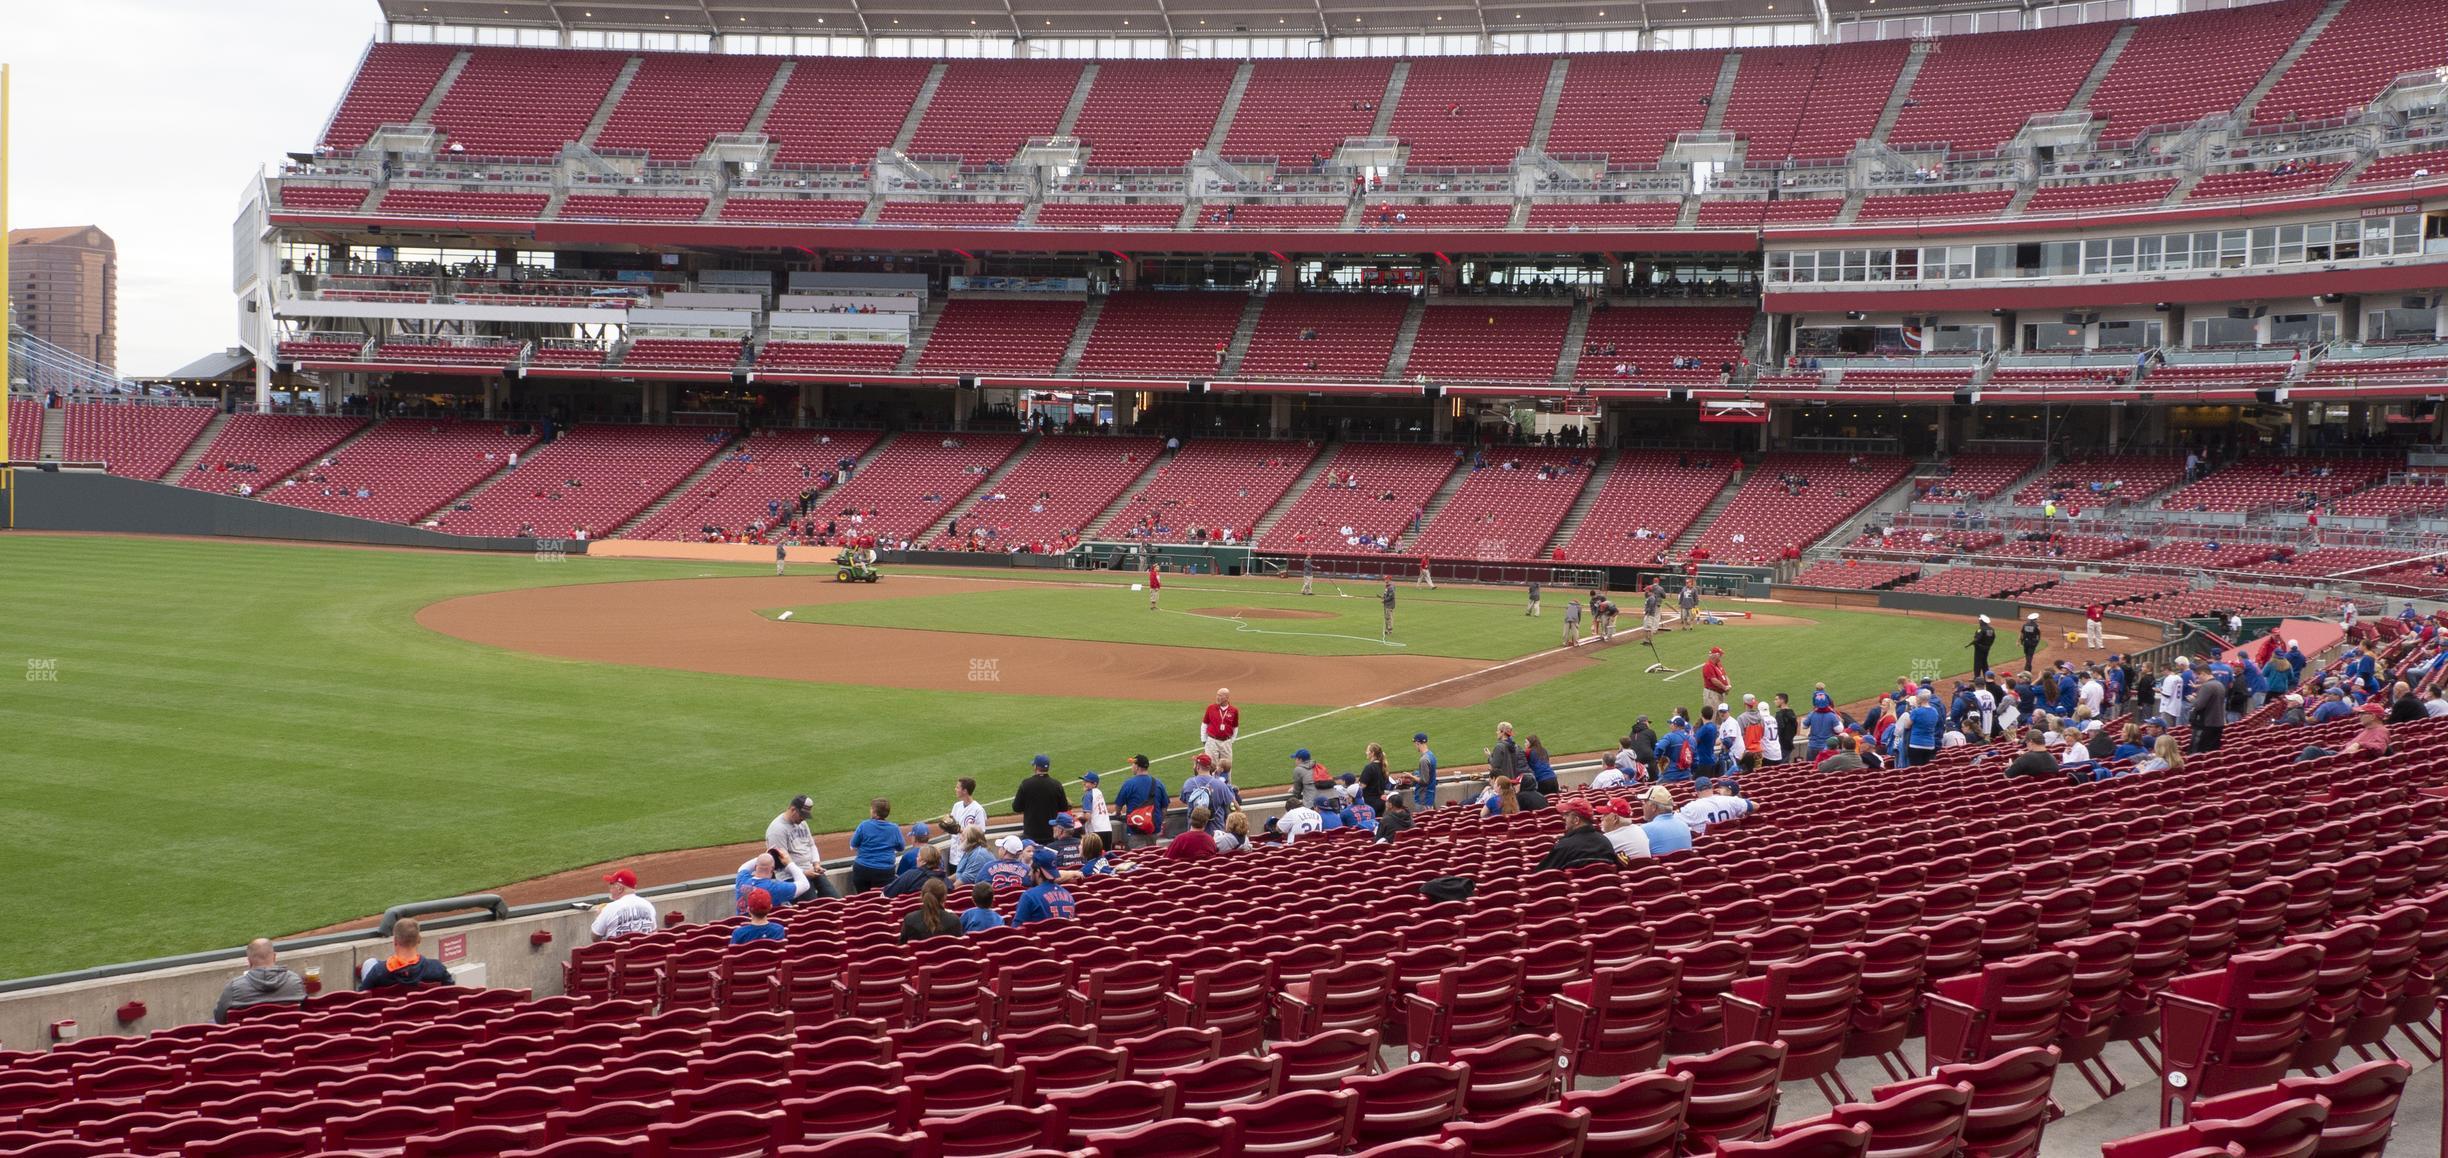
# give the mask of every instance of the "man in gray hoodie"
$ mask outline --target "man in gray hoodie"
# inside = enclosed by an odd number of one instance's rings
[[[302,1005],[307,997],[302,978],[277,962],[277,953],[271,940],[258,938],[249,943],[246,949],[248,969],[228,983],[214,1007],[215,1023],[226,1022],[231,1011],[240,1007],[263,1003],[283,1003]]]

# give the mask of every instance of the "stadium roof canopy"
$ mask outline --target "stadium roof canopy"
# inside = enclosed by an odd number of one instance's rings
[[[1840,23],[1853,19],[2026,8],[2027,0],[1656,0],[378,0],[386,21],[561,30],[656,31],[727,35],[987,35],[1009,37],[1119,36],[1160,38],[1303,35],[1464,34],[1538,30],[1632,30],[1753,24]]]

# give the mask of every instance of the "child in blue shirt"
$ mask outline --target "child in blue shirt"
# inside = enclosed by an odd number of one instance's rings
[[[759,890],[748,893],[744,901],[748,922],[733,928],[729,942],[734,945],[761,940],[784,941],[786,933],[785,927],[771,920],[773,903],[769,893]]]
[[[972,887],[972,906],[964,911],[961,918],[961,928],[963,935],[1001,926],[1003,922],[994,908],[994,890],[991,885],[981,882]]]
[[[908,843],[901,853],[894,866],[896,874],[906,873],[917,866],[918,848],[926,844],[933,833],[925,822],[916,822],[909,826],[907,839]]]
[[[871,803],[871,816],[854,829],[850,842],[855,854],[851,875],[851,893],[856,894],[883,887],[891,882],[896,874],[896,864],[905,844],[901,827],[889,821],[890,802],[877,797]]]

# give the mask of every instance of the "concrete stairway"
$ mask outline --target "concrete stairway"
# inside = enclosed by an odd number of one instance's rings
[[[1395,62],[1390,72],[1387,88],[1376,111],[1376,116],[1371,129],[1371,136],[1380,137],[1388,135],[1392,118],[1405,86],[1410,65],[1408,59]]]
[[[1870,140],[1884,142],[1907,104],[1911,88],[1929,53],[1934,49],[1935,41],[1917,40],[1912,43],[1908,56],[1901,69],[1894,88],[1871,134]]]
[[[1254,71],[1255,62],[1245,60],[1239,66],[1225,96],[1205,146],[1206,151],[1212,154],[1220,152]]]
[[[1558,57],[1552,63],[1551,70],[1527,147],[1533,151],[1544,152],[1565,84],[1570,61],[1570,57]]]
[[[1713,132],[1721,128],[1729,99],[1738,71],[1741,56],[1740,52],[1729,52],[1724,58],[1719,76],[1711,95],[1708,107],[1700,131]]]
[[[1092,295],[1087,300],[1081,316],[1058,364],[1057,374],[1068,375],[1075,373],[1093,330],[1108,300],[1105,295]]]
[[[1471,472],[1467,468],[1467,460],[1457,459],[1452,470],[1437,490],[1424,504],[1418,520],[1418,527],[1407,530],[1404,546],[1416,546],[1420,536],[1436,519],[1469,478]]]
[[[611,115],[642,66],[644,58],[632,55],[626,61],[621,71],[607,91],[603,100],[580,137],[579,143],[591,149],[608,122]]]
[[[412,123],[429,124],[434,113],[472,57],[471,51],[463,50],[456,54],[439,77],[434,87],[421,104],[412,118]]]
[[[60,460],[64,453],[64,424],[65,408],[46,407],[41,412],[41,428],[38,446],[38,457],[47,460]]]
[[[1101,535],[1102,529],[1118,517],[1151,482],[1162,471],[1178,456],[1178,450],[1162,450],[1150,463],[1148,469],[1122,490],[1109,505],[1079,527],[1082,538],[1095,538]]]
[[[1560,353],[1555,374],[1551,380],[1553,384],[1567,385],[1576,380],[1578,367],[1587,335],[1589,322],[1593,311],[1592,301],[1582,300],[1575,304]]]
[[[1542,558],[1551,557],[1552,550],[1563,546],[1572,540],[1594,507],[1597,497],[1604,489],[1618,460],[1620,452],[1610,450],[1605,452],[1592,471],[1584,487],[1559,523],[1554,534],[1539,553]]]
[[[1053,136],[1067,136],[1072,134],[1101,67],[1097,62],[1089,62],[1083,67],[1079,81],[1057,124]]]
[[[947,299],[937,298],[930,301],[913,323],[909,342],[902,360],[896,367],[897,372],[909,373],[915,370],[927,339],[947,304]]]
[[[643,525],[688,493],[723,464],[737,445],[737,439],[726,438],[723,447],[677,484],[656,499],[632,518],[603,538],[618,538]]]
[[[761,134],[768,119],[796,68],[798,61],[785,59],[777,69],[765,93],[743,127],[743,134]]]
[[[1401,323],[1381,381],[1389,384],[1401,381],[1425,315],[1426,297],[1415,296],[1411,302]]]
[[[2279,57],[2256,85],[2242,100],[2235,111],[2236,124],[2249,127],[2255,107],[2279,81],[2288,69],[2303,56],[2344,7],[2347,0],[2332,0],[2311,20],[2288,50]]]
[[[1328,443],[1321,446],[1317,456],[1271,508],[1253,524],[1252,542],[1261,541],[1281,519],[1313,486],[1317,478],[1323,474],[1339,450],[1339,443]]]
[[[2119,27],[2101,55],[2067,104],[2068,110],[2081,110],[2085,108],[2135,34],[2135,25],[2128,23]]]
[[[924,115],[948,68],[946,63],[938,62],[931,69],[893,141],[891,147],[896,151],[906,151]]]
[[[208,423],[162,476],[163,480],[174,484],[183,479],[194,469],[222,430],[230,421],[230,414],[225,411],[215,413]],[[278,481],[257,479],[259,490],[264,481]]]
[[[1689,550],[1733,501],[1749,468],[1729,480],[1703,511],[1670,546],[1670,553],[1679,555]]]
[[[1254,335],[1265,301],[1264,295],[1252,294],[1245,306],[1244,312],[1229,342],[1224,366],[1219,369],[1219,376],[1228,378],[1237,374]]]
[[[1029,435],[1012,455],[997,466],[974,488],[957,503],[949,503],[943,514],[933,521],[920,533],[909,537],[914,548],[923,549],[946,531],[947,527],[964,513],[974,501],[994,493],[997,487],[1043,440],[1043,436]]]

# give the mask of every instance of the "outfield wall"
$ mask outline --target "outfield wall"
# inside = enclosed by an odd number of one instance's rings
[[[13,470],[14,528],[18,530],[203,536],[467,550],[533,552],[539,550],[539,539],[456,536],[425,528],[380,522],[92,471],[21,468]],[[540,541],[563,553],[585,553],[590,544],[578,541]]]

